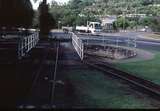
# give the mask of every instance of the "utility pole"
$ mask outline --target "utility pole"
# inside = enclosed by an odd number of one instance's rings
[[[123,31],[125,31],[125,12],[123,10]]]
[[[58,21],[58,30],[60,30],[60,27],[61,21]]]
[[[135,17],[136,23],[136,33],[137,31],[137,30],[138,26],[137,28],[138,22],[138,18],[137,13],[137,9],[135,9],[135,15],[136,19]]]
[[[125,33],[125,28],[126,20],[125,22],[126,18],[127,4],[125,8],[123,11],[123,20],[124,18],[123,23],[123,29]],[[124,4],[126,4],[125,0],[124,0]]]

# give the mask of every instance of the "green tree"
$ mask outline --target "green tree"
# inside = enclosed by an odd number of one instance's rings
[[[129,23],[128,19],[127,19],[123,17],[119,17],[116,22],[117,26],[117,28],[119,28],[124,29],[122,28],[127,29],[125,28],[129,27]]]
[[[39,14],[37,10],[35,12],[34,10],[34,15],[33,22],[32,26],[35,28],[38,28],[39,26]]]
[[[140,24],[143,26],[149,26],[152,22],[152,18],[150,17],[146,17],[140,20]]]
[[[0,15],[1,13],[0,20],[0,27],[4,27],[5,26],[6,28],[10,28],[11,29],[13,27],[23,27],[27,28],[31,26],[32,25],[32,21],[34,13],[32,7],[31,2],[30,4],[30,0],[0,0]]]
[[[132,20],[132,21],[129,22],[129,27],[132,29],[137,26],[135,25],[138,25],[137,22]]]
[[[152,29],[152,30],[156,32],[160,32],[160,17],[153,17],[151,21],[151,24],[149,25]]]
[[[82,7],[82,0],[70,0],[69,3],[70,8],[75,10],[76,9],[81,9]]]
[[[70,16],[71,14],[71,10],[65,5],[62,6],[60,5],[55,1],[53,1],[50,6],[49,12],[51,13],[55,20],[55,27],[59,28],[58,27],[58,21],[61,21],[64,25],[65,18],[64,20],[64,16],[68,16],[66,15]]]

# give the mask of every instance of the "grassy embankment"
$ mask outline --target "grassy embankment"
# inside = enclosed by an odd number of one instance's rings
[[[78,99],[78,100],[75,104],[77,105],[76,106],[92,108],[149,108],[153,107],[152,108],[154,107],[151,105],[153,101],[146,97],[142,94],[135,91],[129,88],[129,86],[119,81],[106,76],[101,72],[94,70],[79,69],[75,70],[72,70],[67,72],[68,77],[73,85],[73,86],[75,90],[75,95],[77,95]]]
[[[116,68],[117,66],[118,68],[123,70],[134,74],[138,76],[151,81],[160,85],[160,52],[156,52],[155,55],[155,56],[152,60],[142,61],[137,62],[125,63],[121,63],[115,64]]]

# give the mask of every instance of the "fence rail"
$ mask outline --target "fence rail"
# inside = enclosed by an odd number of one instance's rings
[[[122,47],[120,46],[131,48],[136,48],[137,46],[137,42],[136,38],[132,38],[131,40],[131,38],[125,39],[118,39],[120,38],[112,39],[107,38],[109,39],[105,38],[105,39],[94,38],[90,39],[91,38],[84,38],[86,39],[82,39],[84,44],[87,45],[91,44],[96,45],[100,45],[98,44],[105,46],[112,45],[116,47]]]
[[[82,61],[84,57],[84,46],[83,42],[77,35],[72,32],[71,33],[72,37],[71,35],[72,41],[72,43],[76,51],[81,59]]]
[[[49,37],[50,39],[65,40],[72,40],[72,43],[74,48],[78,54],[81,60],[83,60],[84,56],[84,46],[83,42],[77,35],[72,32],[51,32]]]
[[[36,32],[34,34],[24,37],[20,38],[18,44],[18,58],[20,59],[24,56],[34,47],[35,47],[39,40],[39,34],[40,33]]]

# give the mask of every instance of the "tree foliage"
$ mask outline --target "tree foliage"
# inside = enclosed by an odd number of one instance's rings
[[[87,6],[91,6],[94,0],[70,0],[68,4],[62,5],[62,6],[57,4],[55,1],[53,1],[50,7],[50,11],[54,17],[56,21],[56,26],[58,26],[58,21],[61,21],[61,25],[66,26],[71,26],[82,25],[86,25],[87,23],[87,21],[97,20],[98,19],[94,16],[94,12],[93,12],[89,10],[85,10]]]
[[[115,23],[118,28],[125,29],[128,27],[129,27],[129,23],[128,19],[127,19],[123,17],[119,17]]]
[[[27,28],[31,26],[32,25],[32,21],[34,14],[31,3],[30,4],[30,0],[0,0],[0,15],[1,13],[0,20],[0,27],[5,27],[9,28],[14,27],[23,27]]]
[[[71,0],[67,3],[69,4],[60,5],[54,1],[51,5],[50,10],[51,14],[53,15],[55,19],[57,24],[56,26],[58,26],[58,21],[61,21],[61,25],[66,26],[85,25],[87,24],[87,21],[99,21],[99,19],[101,16],[110,15],[115,15],[120,16],[124,14],[146,14],[146,16],[154,18],[155,17],[160,15],[160,7],[155,5],[160,4],[160,0]],[[143,18],[138,17],[135,17],[131,18],[126,18],[126,22],[124,25],[123,18],[119,18],[117,22],[114,24],[116,28],[123,28],[121,27],[128,28],[128,27],[133,28],[137,26],[137,25],[141,25],[145,26],[147,23],[149,27],[151,23],[151,22],[146,23],[141,21],[143,21]]]

